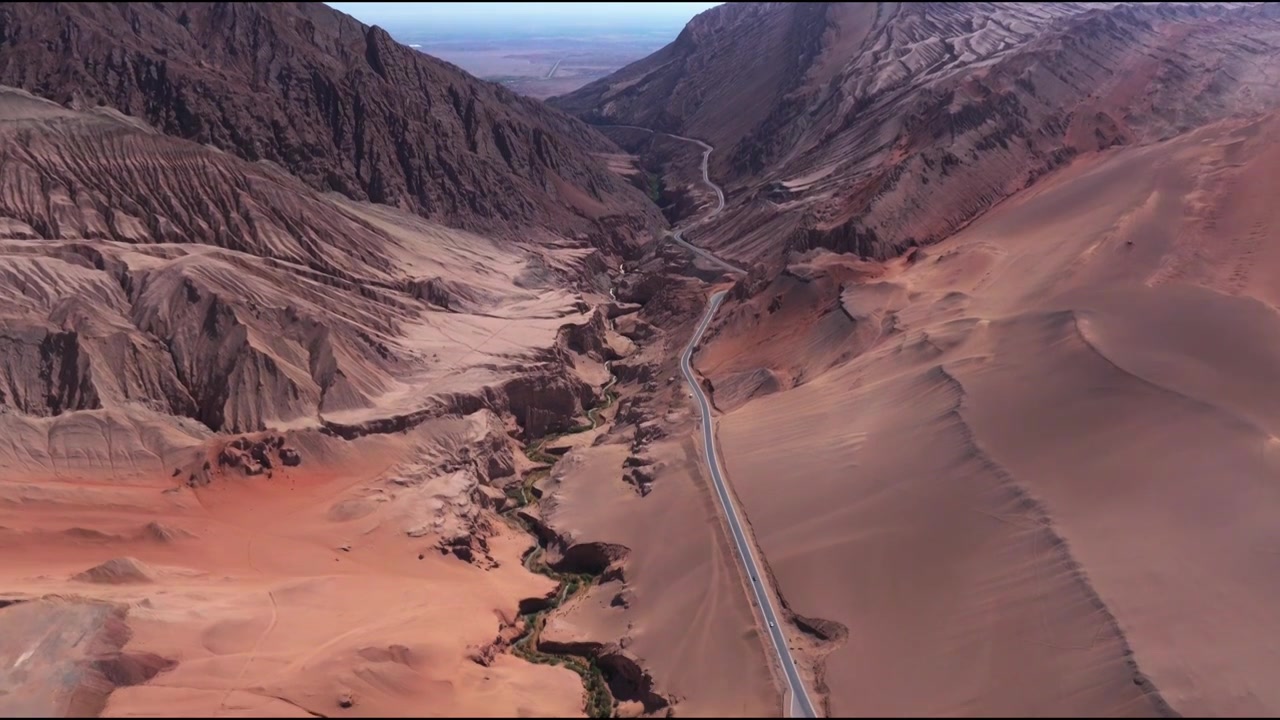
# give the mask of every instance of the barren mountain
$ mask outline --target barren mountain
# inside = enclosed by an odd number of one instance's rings
[[[717,428],[728,476],[787,610],[789,637],[819,701],[832,716],[1001,715],[1150,716],[1271,714],[1280,706],[1268,679],[1279,669],[1266,641],[1280,628],[1275,562],[1276,465],[1280,257],[1275,246],[1276,148],[1280,145],[1280,19],[1271,4],[828,3],[820,4],[727,4],[698,16],[672,46],[554,103],[594,123],[626,125],[609,132],[631,151],[674,172],[665,182],[690,186],[689,166],[633,125],[714,144],[709,175],[726,186],[727,210],[686,235],[726,255],[765,264],[735,286],[694,358],[720,414]]]
[[[383,29],[365,26],[319,3],[5,3],[0,9],[0,82],[75,107],[108,106],[144,120],[167,134],[216,147],[245,159],[273,161],[317,189],[335,191],[353,199],[398,206],[453,226],[507,233],[534,224],[619,242],[635,238],[660,221],[641,193],[605,169],[594,155],[612,150],[610,143],[580,122],[393,41]]]
[[[700,417],[677,362],[713,288],[730,291],[693,358],[712,403],[726,479],[783,611],[779,623],[816,705],[830,715],[1260,715],[1278,712],[1276,547],[1280,255],[1270,244],[1280,136],[1280,18],[1265,5],[731,3],[698,16],[669,48],[556,103],[608,132],[480,81],[317,4],[2,4],[0,8],[0,84],[0,132],[0,438],[0,713],[12,715],[533,716],[757,716],[787,712],[775,660],[695,440]],[[744,278],[657,237],[664,213],[693,241],[756,266]],[[708,174],[725,186],[727,208],[716,216],[698,143],[712,143]]]
[[[8,560],[0,574],[0,711],[18,715],[489,715],[665,714],[672,706],[706,714],[774,712],[780,704],[748,603],[717,528],[703,512],[696,456],[684,449],[688,412],[662,413],[684,395],[669,381],[660,394],[645,389],[673,356],[658,325],[687,319],[701,303],[701,281],[670,277],[689,262],[678,249],[616,279],[616,302],[584,281],[616,274],[616,257],[534,227],[521,242],[452,229],[401,210],[318,192],[273,164],[253,162],[162,133],[113,109],[73,110],[15,89],[0,89],[0,437],[0,549]],[[683,632],[690,613],[714,607],[693,636]],[[671,541],[652,539],[654,522],[666,523]]]
[[[5,163],[0,209],[5,219],[4,317],[7,335],[2,401],[26,416],[51,417],[74,411],[142,406],[157,413],[191,418],[212,431],[247,432],[280,425],[321,427],[330,418],[368,411],[384,415],[417,407],[427,388],[436,393],[478,387],[415,327],[486,335],[484,328],[522,317],[536,334],[539,316],[552,336],[564,317],[580,314],[565,290],[555,289],[557,257],[532,246],[504,245],[377,208],[320,195],[280,171],[140,128],[110,112],[76,112],[9,90],[5,99],[0,151]],[[478,362],[483,351],[478,344],[467,352]],[[566,287],[575,275],[561,273]]]
[[[23,600],[72,591],[104,605],[39,604],[38,623],[0,609],[17,674],[4,679],[5,692],[34,681],[39,689],[0,700],[13,713],[96,712],[114,687],[153,679],[91,668],[134,661],[119,648],[154,654],[166,672],[131,695],[111,696],[112,712],[138,713],[153,705],[201,715],[244,703],[246,671],[270,641],[278,658],[297,659],[328,641],[334,615],[368,606],[370,582],[415,608],[409,620],[457,630],[433,632],[383,626],[384,615],[350,625],[349,645],[319,651],[329,671],[281,671],[266,699],[285,697],[323,712],[343,691],[359,694],[368,712],[404,712],[418,706],[413,694],[364,683],[360,662],[380,647],[407,647],[401,685],[425,682],[546,687],[523,697],[490,698],[474,688],[430,699],[437,712],[569,713],[581,707],[582,682],[566,670],[547,672],[511,658],[506,670],[486,671],[467,657],[515,619],[520,601],[549,593],[554,584],[523,569],[518,558],[529,537],[498,520],[504,486],[520,482],[517,443],[571,428],[598,399],[608,371],[575,351],[607,337],[602,312],[572,288],[602,263],[596,250],[554,246],[550,235],[517,244],[454,230],[397,210],[320,194],[281,170],[161,134],[112,110],[74,111],[10,88],[0,92],[0,306],[0,465],[0,541],[7,555],[5,590]],[[42,623],[82,623],[108,643],[80,660],[69,644],[26,653]],[[363,562],[354,577],[331,578],[339,545],[356,543],[387,557]],[[469,613],[406,599],[438,582],[475,605]],[[291,628],[266,638],[259,600],[268,608],[295,603]],[[444,652],[450,662],[421,671],[412,656]],[[395,580],[413,566],[423,580]],[[330,608],[304,621],[309,606]],[[208,691],[162,690],[194,684]]]
[[[551,103],[595,123],[633,125],[700,138],[716,146],[710,169],[729,194],[726,219],[702,232],[702,242],[739,257],[777,263],[789,248],[824,247],[882,259],[939,240],[1075,155],[1107,147],[1156,141],[1233,114],[1265,110],[1280,100],[1274,77],[1279,39],[1275,13],[1262,4],[1132,3],[729,3],[700,14],[666,49]]]
[[[0,86],[0,438],[0,585],[0,712],[17,715],[572,715],[628,703],[668,707],[640,658],[616,646],[558,647],[538,635],[548,615],[596,578],[622,593],[624,552],[601,562],[599,548],[536,525],[538,489],[550,465],[534,448],[546,438],[600,424],[611,403],[609,364],[637,347],[614,330],[614,317],[636,311],[608,299],[621,257],[643,253],[663,221],[657,209],[616,170],[618,149],[584,124],[401,46],[322,5],[220,4],[7,5],[0,7],[0,76],[35,92]]]

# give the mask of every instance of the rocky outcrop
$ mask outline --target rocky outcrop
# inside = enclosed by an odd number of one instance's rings
[[[642,497],[648,495],[652,489],[652,485],[656,475],[661,469],[661,464],[657,464],[650,458],[645,456],[632,454],[627,457],[623,464],[623,481],[632,486]]]
[[[579,574],[600,575],[617,568],[630,552],[628,548],[620,544],[603,542],[568,543],[564,545],[565,540],[560,540],[561,546],[548,549],[547,564],[558,572]]]
[[[646,713],[653,713],[671,705],[670,699],[656,692],[654,680],[635,655],[616,645],[610,644],[601,649],[596,657],[596,661],[610,688],[611,694],[620,701],[638,702],[642,704]]]
[[[97,584],[143,584],[153,582],[154,578],[150,569],[143,562],[131,557],[123,557],[112,559],[72,576],[72,581]]]
[[[495,569],[500,563],[493,556],[489,540],[498,532],[499,520],[496,515],[507,499],[502,486],[514,465],[512,454],[515,441],[509,437],[502,418],[486,409],[464,417],[446,417],[432,420],[430,428],[417,429],[418,436],[432,435],[434,441],[414,446],[415,450],[389,469],[382,479],[382,486],[369,491],[369,497],[376,497],[388,519],[400,526],[406,537],[421,540],[420,555],[432,552],[451,556],[482,569]]]
[[[591,541],[582,542],[551,527],[536,514],[522,509],[517,514],[519,518],[532,532],[545,551],[543,559],[549,568],[560,573],[599,576],[605,581],[622,579],[623,573],[621,569],[631,551],[628,547],[615,543]]]
[[[294,448],[279,448],[279,458],[281,463],[287,467],[295,467],[301,464],[301,456]]]
[[[216,453],[218,469],[222,472],[235,472],[243,476],[271,475],[273,469],[301,465],[301,454],[294,448],[285,446],[285,438],[281,435],[266,434],[251,437],[241,436],[226,442]],[[209,472],[193,473],[189,484],[207,484],[212,480]]]
[[[642,384],[647,382],[656,376],[657,368],[652,362],[637,361],[617,361],[610,366],[620,382]]]
[[[572,428],[595,399],[595,389],[583,381],[565,374],[520,377],[506,384],[503,388],[507,409],[524,430],[526,440],[535,440],[555,432],[563,432]]]
[[[662,270],[665,281],[657,283],[653,290],[653,294],[647,296],[645,306],[641,314],[641,321],[660,328],[670,327],[686,322],[690,319],[698,316],[706,306],[705,283],[691,278],[684,271],[678,269]],[[624,325],[619,331],[625,335],[630,328]],[[689,253],[684,253],[684,261],[689,262]]]
[[[564,344],[571,351],[588,356],[597,361],[610,359],[611,353],[607,339],[609,328],[606,308],[600,307],[595,309],[586,323],[567,325],[562,329]]]
[[[599,668],[614,699],[620,702],[636,702],[642,705],[646,713],[653,713],[671,706],[671,700],[656,691],[654,680],[635,655],[616,643],[605,643],[581,640],[559,640],[540,638],[537,649],[547,653],[570,655],[591,659]]]
[[[492,641],[472,651],[468,656],[475,663],[488,668],[498,656],[507,650],[511,645],[523,632],[520,623],[510,622],[501,617],[499,624],[499,631]]]
[[[451,554],[455,557],[465,562],[483,567],[495,567],[495,562],[490,553],[486,533],[477,531],[480,529],[473,526],[470,531],[440,538],[436,546],[441,554]],[[492,529],[483,528],[487,531]]]
[[[613,320],[640,310],[641,306],[635,303],[617,302],[605,303],[603,307],[607,318]]]
[[[624,302],[643,305],[650,301],[662,288],[672,281],[663,273],[629,273],[621,278],[615,288],[615,296]]]
[[[353,424],[324,420],[321,432],[346,439],[352,439],[366,435],[405,432],[430,419],[448,415],[466,415],[485,409],[501,414],[511,414],[527,440],[535,440],[550,434],[571,430],[585,415],[585,409],[596,402],[596,389],[563,368],[548,367],[541,371],[532,371],[495,386],[488,386],[476,392],[444,394],[421,409],[406,413],[377,418]]]
[[[525,615],[540,612],[548,609],[553,606],[557,596],[557,592],[550,592],[546,596],[526,598],[520,600],[518,606],[518,610],[521,615]]]
[[[630,450],[634,454],[641,453],[655,441],[667,436],[667,432],[659,421],[651,419],[644,419],[636,425]]]
[[[615,331],[637,343],[641,343],[655,337],[658,331],[656,327],[634,315],[629,315],[618,318],[615,322]]]
[[[624,471],[623,478],[624,482],[634,487],[639,494],[643,497],[648,495],[651,491],[654,478],[652,469],[641,467],[633,467]]]
[[[756,296],[760,292],[769,285],[773,278],[761,267],[757,266],[750,271],[747,275],[736,280],[730,289],[728,297],[733,300],[744,301]]]

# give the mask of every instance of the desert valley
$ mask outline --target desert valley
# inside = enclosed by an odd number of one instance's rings
[[[1251,716],[1277,714],[1280,545],[1280,248],[1272,193],[1280,191],[1280,12],[1269,3],[728,3],[700,13],[663,49],[565,94],[539,101],[470,75],[321,3],[2,3],[0,15],[0,715],[28,717],[687,716]]]

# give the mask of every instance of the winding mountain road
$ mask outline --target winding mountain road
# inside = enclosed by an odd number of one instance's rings
[[[781,627],[782,623],[774,609],[772,593],[766,584],[751,543],[743,528],[744,522],[728,491],[716,450],[713,420],[709,401],[698,380],[691,363],[693,354],[723,301],[727,291],[719,291],[710,297],[708,307],[694,334],[680,358],[681,371],[700,410],[703,445],[712,481],[729,526],[738,555],[746,571],[754,598],[767,624],[766,630],[775,648],[787,685],[787,715],[792,717],[816,718],[817,714],[798,671]],[[703,148],[702,169],[703,180],[716,194],[717,204],[707,215],[693,224],[698,225],[709,221],[723,210],[725,201],[722,189],[710,180],[708,169],[709,157],[714,148],[701,141],[668,133],[661,134],[696,144]],[[672,239],[702,257],[732,272],[746,274],[744,270],[683,239],[683,228],[673,232]]]

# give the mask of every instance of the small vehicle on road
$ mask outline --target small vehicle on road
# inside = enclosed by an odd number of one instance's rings
[[[775,623],[773,621],[769,621],[769,625],[772,629],[773,628],[775,627]]]

